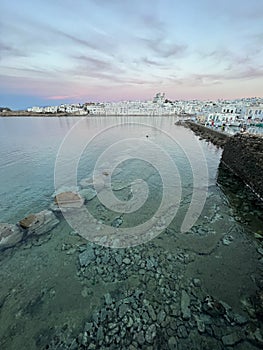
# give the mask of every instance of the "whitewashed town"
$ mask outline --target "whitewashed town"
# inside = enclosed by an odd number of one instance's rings
[[[151,116],[170,116],[174,115],[183,116],[189,115],[195,118],[201,122],[213,122],[219,125],[223,123],[232,126],[237,126],[243,122],[263,123],[263,98],[245,98],[233,100],[218,100],[214,101],[188,100],[178,100],[172,101],[166,98],[165,93],[157,93],[151,101],[133,101],[111,102],[90,102],[82,104],[62,104],[58,106],[32,107],[27,109],[27,112],[33,113],[46,114],[68,113],[74,115],[92,115],[111,116],[118,115],[122,116],[127,115],[138,116],[142,115]]]

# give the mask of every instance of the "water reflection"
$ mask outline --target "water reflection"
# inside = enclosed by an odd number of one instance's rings
[[[228,202],[233,211],[234,216],[236,220],[240,221],[247,224],[253,231],[253,227],[257,231],[259,230],[259,226],[263,228],[263,203],[244,183],[239,177],[234,174],[221,162],[218,169],[217,182],[218,184],[225,195]]]

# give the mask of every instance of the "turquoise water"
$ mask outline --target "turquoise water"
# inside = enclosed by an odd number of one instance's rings
[[[262,346],[260,335],[262,331],[262,243],[262,206],[242,183],[219,164],[222,150],[198,138],[188,129],[175,125],[175,117],[136,118],[100,117],[83,119],[63,118],[0,118],[0,222],[15,223],[27,215],[48,208],[53,201],[55,165],[64,139],[68,147],[62,168],[61,183],[69,184],[70,176],[63,169],[74,164],[77,158],[76,180],[80,188],[82,179],[89,179],[102,152],[109,151],[96,169],[96,176],[111,172],[111,164],[117,160],[118,165],[111,174],[114,195],[125,203],[132,199],[132,183],[139,178],[148,184],[149,194],[143,206],[133,213],[121,213],[121,228],[132,228],[152,217],[160,205],[164,190],[172,204],[174,187],[181,190],[180,205],[170,224],[161,228],[157,236],[141,245],[116,249],[104,247],[88,242],[58,214],[59,224],[51,231],[41,236],[29,238],[16,246],[0,253],[0,349],[171,349],[226,349],[229,345],[237,349],[256,349]],[[98,221],[110,227],[120,215],[100,203],[99,195],[85,204]],[[198,194],[192,215],[197,219],[187,231],[181,234],[180,229],[196,190]],[[76,153],[78,143],[83,139],[89,142],[80,154]],[[137,153],[144,159],[126,159],[122,158]],[[170,161],[177,166],[178,178],[170,165]],[[154,144],[166,151],[161,157]],[[110,148],[113,144],[117,145],[117,153]],[[132,139],[128,144],[119,143],[123,140]],[[143,192],[135,193],[141,201]],[[151,150],[150,155],[145,152],[148,146]],[[203,194],[208,195],[202,204]],[[89,259],[86,265],[82,260]]]
[[[33,211],[37,212],[49,206],[54,189],[54,170],[57,154],[62,141],[73,125],[78,122],[81,118],[0,118],[0,192],[1,200],[0,213],[1,221],[14,223]],[[151,141],[156,142],[169,151],[182,174],[181,180],[191,182],[191,171],[188,160],[180,146],[165,134],[157,130],[149,130],[148,124],[170,133],[172,137],[189,138],[189,153],[194,156],[196,152],[195,145],[191,145],[192,133],[185,129],[179,129],[174,124],[174,118],[135,118],[136,123],[145,124],[137,130],[136,125],[127,127],[119,126],[107,137],[99,133],[102,129],[121,122],[125,125],[135,121],[131,118],[105,118],[88,118],[84,125],[84,132],[88,135],[89,139],[96,135],[95,139],[90,143],[88,148],[82,153],[78,170],[78,179],[89,176],[93,170],[97,157],[110,145],[118,140],[120,135],[129,137],[133,136],[144,138],[147,132],[151,134]],[[216,172],[221,153],[218,149],[200,143],[203,151],[208,159],[208,164],[211,169],[211,183],[215,182]],[[125,177],[130,174],[131,178],[138,177],[141,171],[137,167],[133,167],[134,175],[127,167]]]

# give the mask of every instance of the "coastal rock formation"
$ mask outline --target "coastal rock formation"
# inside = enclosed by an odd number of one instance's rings
[[[23,219],[19,222],[20,227],[26,230],[27,230],[27,236],[34,235],[41,235],[48,232],[56,226],[59,222],[59,221],[56,217],[52,212],[53,211],[45,210],[35,214],[31,214]]]
[[[23,232],[20,230],[18,226],[11,224],[4,223],[0,223],[0,250],[5,250],[3,249],[9,248],[16,245],[16,244],[22,240],[23,236]]]
[[[252,190],[263,199],[263,137],[261,136],[246,134],[236,134],[235,136],[231,137],[225,145],[224,150],[222,156],[222,162],[244,181]]]
[[[230,137],[228,134],[225,134],[219,131],[214,129],[208,128],[206,126],[189,121],[186,121],[183,125],[189,128],[197,135],[206,140],[211,142],[215,145],[219,147],[223,147]]]
[[[55,197],[55,204],[59,206],[61,208],[80,208],[84,203],[84,199],[79,196],[79,194],[72,192],[64,192],[57,194]]]

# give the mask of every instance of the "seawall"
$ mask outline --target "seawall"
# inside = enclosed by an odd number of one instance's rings
[[[198,124],[191,121],[187,121],[182,125],[184,125],[189,128],[197,135],[206,140],[211,142],[215,145],[219,147],[224,147],[224,146],[231,136],[227,134],[220,131],[214,130],[216,129],[209,128],[201,124]]]
[[[242,179],[263,201],[263,137],[255,135],[247,134],[236,134],[228,139],[224,146],[221,162]]]
[[[207,140],[218,146],[223,148],[221,162],[235,174],[241,178],[245,184],[249,186],[254,193],[263,201],[263,136],[260,135],[244,134],[239,133],[233,136],[227,134],[191,121],[187,121],[178,123],[190,128],[194,133],[202,138]]]

